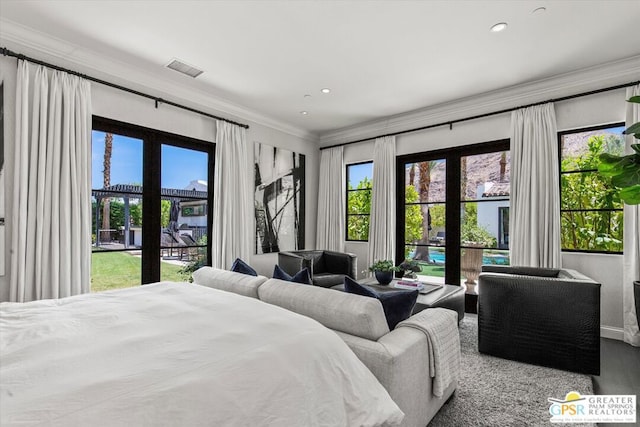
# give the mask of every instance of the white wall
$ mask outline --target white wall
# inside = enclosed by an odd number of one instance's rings
[[[215,120],[203,116],[162,104],[156,110],[153,101],[96,83],[92,83],[92,94],[93,114],[125,122],[208,141],[215,141]],[[273,146],[285,148],[306,155],[306,217],[305,222],[306,248],[315,248],[315,235],[318,177],[319,153],[316,143],[269,127],[213,110],[206,110],[211,113],[247,124],[251,127],[247,130],[248,154],[253,165],[253,142],[260,142]],[[8,301],[9,291],[11,225],[9,221],[11,209],[11,195],[13,186],[14,124],[16,65],[16,58],[0,57],[0,64],[5,80],[5,141],[6,199],[7,222],[5,227],[7,231],[5,257],[7,265],[6,275],[0,278],[0,301]],[[277,254],[254,255],[247,261],[262,274],[271,276],[274,265],[277,261]],[[67,65],[59,61],[55,64],[75,70],[73,65]],[[253,183],[253,168],[247,171]],[[246,214],[253,216],[253,211]]]
[[[397,154],[401,155],[509,138],[510,134],[510,114],[506,113],[480,119],[454,124],[451,130],[446,126],[439,127],[397,136]],[[584,254],[580,253],[563,253],[563,266],[575,269],[592,278],[602,284],[601,299],[601,318],[602,332],[604,336],[621,339],[623,323],[622,314],[622,273],[623,263],[621,255]],[[625,90],[621,89],[555,103],[558,131],[623,121],[625,116]],[[344,147],[345,164],[372,160],[373,140]],[[366,260],[368,243],[347,242],[347,250],[357,252],[360,260]],[[366,265],[360,264],[359,270],[366,269]]]

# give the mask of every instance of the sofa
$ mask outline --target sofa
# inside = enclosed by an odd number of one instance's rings
[[[376,299],[315,286],[311,286],[258,276],[256,277],[209,267],[203,267],[192,274],[194,283],[236,293],[264,301],[312,318],[337,333],[383,385],[391,397],[405,414],[402,426],[411,427],[425,427],[456,389],[457,381],[448,385],[440,397],[434,397],[432,379],[429,373],[429,345],[426,335],[418,329],[399,326],[390,331],[380,302]],[[456,327],[455,339],[459,344],[459,338]],[[423,312],[415,315],[409,319],[427,314]],[[452,314],[452,322],[456,321],[457,314]]]
[[[312,281],[315,286],[326,287],[331,287],[343,283],[346,275],[356,280],[357,268],[357,258],[356,254],[330,251],[326,250],[303,250],[299,251],[281,252],[278,255],[278,265],[287,273],[292,276],[304,268],[308,268]]]
[[[507,359],[559,369],[593,375],[600,375],[600,284],[574,270],[509,266],[485,265],[479,277],[478,308],[478,347],[480,352]]]

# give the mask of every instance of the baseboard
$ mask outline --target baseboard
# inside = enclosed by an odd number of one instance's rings
[[[624,330],[621,328],[606,326],[601,326],[600,330],[601,332],[601,337],[623,341],[624,339]]]

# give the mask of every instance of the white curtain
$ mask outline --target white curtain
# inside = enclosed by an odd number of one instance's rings
[[[345,243],[345,191],[343,153],[343,147],[335,147],[321,151],[318,198],[318,206],[316,240],[316,248],[343,252]]]
[[[623,295],[624,341],[635,346],[640,346],[640,333],[638,324],[639,320],[636,316],[633,286],[633,281],[640,281],[640,205],[624,205],[624,244]],[[627,127],[640,121],[640,104],[634,103],[627,103],[626,123]],[[640,95],[640,84],[627,88],[626,98]],[[626,149],[628,153],[632,152],[630,145],[640,142],[629,134],[626,138]]]
[[[369,233],[369,250],[368,255],[369,265],[378,260],[394,260],[395,245],[395,157],[396,153],[395,136],[387,136],[376,139],[374,148],[373,163],[373,184],[371,202]]]
[[[553,103],[512,111],[511,122],[511,170],[510,261],[512,265],[557,268],[561,267],[559,165],[556,118]]]
[[[16,114],[13,199],[11,221],[12,225],[10,299],[19,302],[49,298],[58,298],[90,292],[91,241],[91,94],[89,81],[58,71],[49,71],[44,67],[37,65],[34,78],[30,78],[29,63],[21,60],[18,64],[16,100]]]
[[[252,206],[252,192],[250,178],[253,174],[253,166],[249,161],[246,140],[246,132],[244,128],[224,121],[217,121],[213,218],[212,235],[212,266],[218,268],[229,269],[236,258],[241,258],[247,262],[252,252],[252,238],[255,229],[253,224],[254,212]]]

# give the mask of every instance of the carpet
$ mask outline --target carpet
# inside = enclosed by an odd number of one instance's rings
[[[429,427],[452,426],[551,426],[548,397],[563,399],[568,392],[575,391],[583,395],[593,394],[592,380],[590,376],[517,362],[481,354],[477,351],[477,316],[466,314],[460,326],[461,352],[461,375],[456,392],[430,422]],[[571,424],[575,426],[596,424]]]

